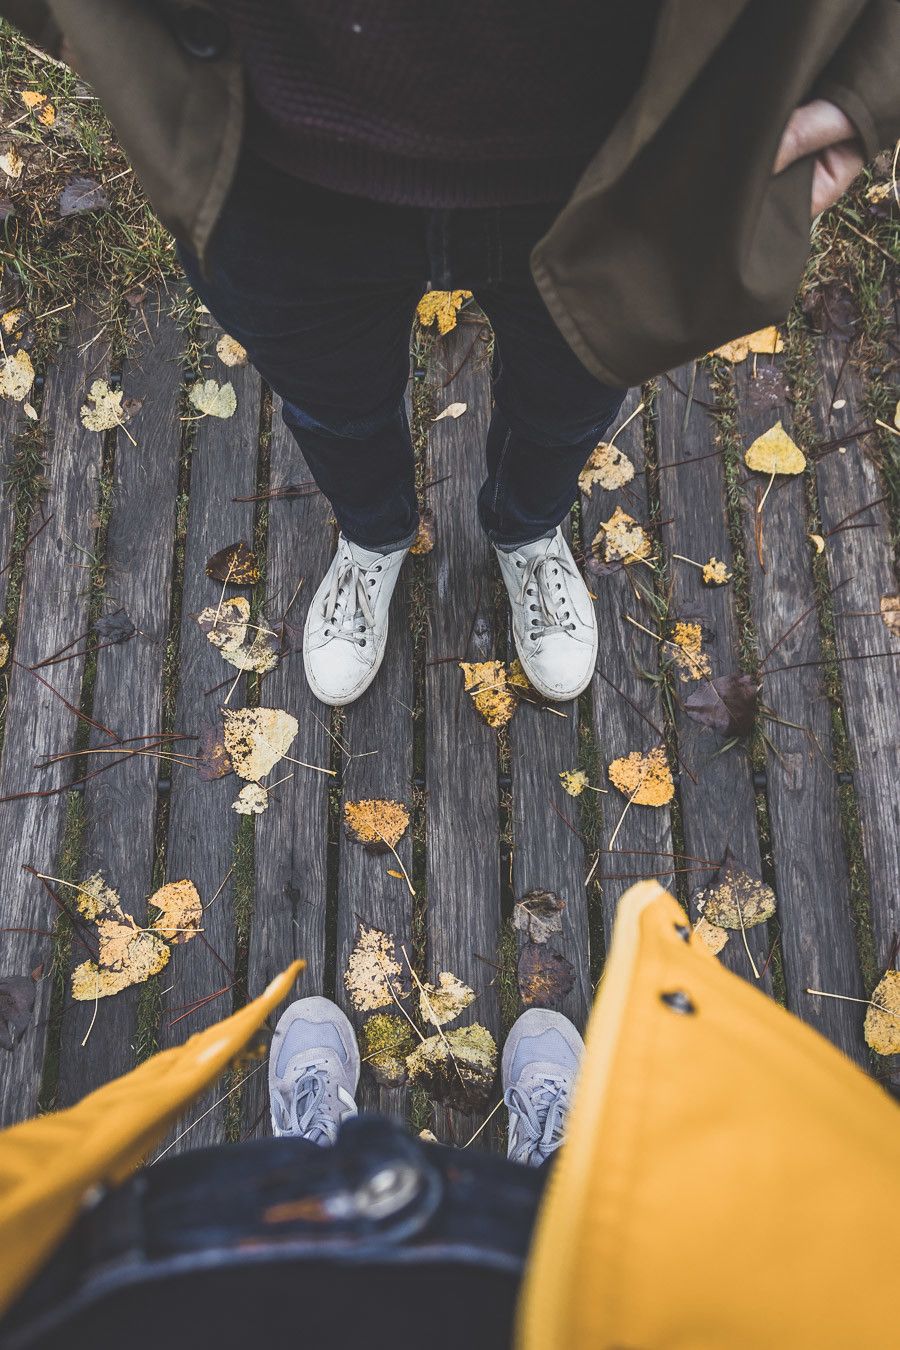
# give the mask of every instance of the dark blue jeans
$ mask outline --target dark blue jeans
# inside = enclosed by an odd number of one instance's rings
[[[487,474],[478,502],[481,523],[493,542],[509,546],[537,539],[563,521],[576,498],[578,473],[617,411],[625,391],[603,385],[584,368],[563,339],[541,299],[529,272],[529,252],[559,211],[558,205],[442,210],[385,205],[313,187],[245,155],[201,272],[197,259],[180,254],[191,283],[218,322],[245,347],[258,370],[283,401],[283,415],[346,537],[364,546],[384,546],[409,540],[418,526],[413,451],[403,401],[409,373],[410,332],[415,308],[429,281],[437,289],[470,289],[492,323],[495,339],[492,375],[494,408],[486,445]]]
[[[421,1341],[432,1350],[501,1350],[511,1344],[515,1304],[548,1167],[526,1168],[489,1153],[424,1144],[390,1122],[362,1117],[345,1125],[334,1148],[320,1148],[300,1139],[270,1139],[193,1151],[143,1170],[84,1213],[52,1259],[0,1324],[0,1350],[250,1350],[291,1345],[316,1350],[393,1350],[405,1340]]]

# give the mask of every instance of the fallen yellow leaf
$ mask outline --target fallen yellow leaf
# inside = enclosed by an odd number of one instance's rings
[[[509,722],[517,706],[517,697],[511,690],[503,664],[499,660],[473,663],[463,662],[458,663],[464,675],[464,689],[469,693],[476,708],[488,725],[497,730]]]
[[[883,621],[890,632],[896,637],[900,637],[900,593],[893,595],[883,595],[880,600],[880,610]]]
[[[263,786],[257,783],[247,783],[240,791],[235,801],[231,803],[231,807],[236,813],[244,815],[258,815],[267,809],[269,802],[268,790]]]
[[[583,770],[574,770],[572,771],[560,771],[559,776],[564,792],[573,797],[579,797],[588,785],[588,776]]]
[[[891,968],[885,974],[872,993],[864,1024],[865,1039],[870,1048],[880,1055],[890,1055],[900,1053],[900,971]]]
[[[124,389],[111,389],[106,380],[98,379],[93,382],[80,411],[80,418],[84,428],[97,432],[102,432],[124,424],[127,419],[123,407]]]
[[[754,440],[744,455],[744,463],[752,470],[768,474],[795,475],[801,473],[806,466],[806,459],[801,449],[784,430],[782,423],[778,421],[774,426]]]
[[[188,878],[162,885],[149,899],[148,904],[161,912],[161,918],[150,925],[158,934],[174,945],[187,943],[199,930],[202,913],[202,904],[196,886]]]
[[[467,1006],[472,1003],[476,996],[474,991],[451,972],[443,971],[438,974],[438,984],[424,983],[419,991],[419,1012],[423,1021],[437,1027],[441,1027],[457,1018]]]
[[[578,479],[579,487],[584,494],[589,495],[596,484],[605,490],[613,490],[631,481],[635,475],[634,467],[628,456],[613,444],[602,442],[595,447]]]
[[[456,327],[457,319],[457,311],[472,296],[472,292],[468,290],[440,291],[432,290],[423,295],[418,304],[416,312],[419,323],[426,328],[436,323],[439,334],[444,335]]]
[[[224,333],[216,342],[216,353],[223,364],[229,367],[243,366],[247,363],[248,357],[246,349],[234,338]]]
[[[26,351],[20,350],[13,355],[0,359],[0,396],[15,401],[21,401],[28,395],[34,382],[35,372],[30,356]]]
[[[230,381],[220,385],[213,379],[201,380],[195,382],[189,391],[189,401],[201,414],[226,419],[234,415],[237,404],[235,391]]]
[[[703,566],[702,571],[703,582],[708,585],[725,585],[731,580],[731,574],[724,563],[712,556]]]
[[[601,542],[605,543],[605,561],[623,560],[626,564],[649,556],[652,550],[651,540],[641,525],[621,508],[617,507],[610,519],[602,523],[592,543],[592,549],[596,550]]]
[[[645,754],[636,751],[612,761],[608,769],[609,779],[618,790],[636,804],[660,807],[671,801],[674,795],[674,783],[663,746],[657,746]]]
[[[711,675],[711,667],[708,655],[702,651],[702,625],[698,622],[686,622],[680,621],[675,624],[672,638],[674,663],[681,679],[700,679]]]
[[[347,801],[344,805],[344,817],[346,828],[355,842],[370,846],[382,845],[392,849],[396,847],[409,825],[409,812],[401,802],[378,799],[363,799],[358,801]]]
[[[293,715],[275,708],[261,707],[237,710],[223,709],[223,740],[234,770],[239,776],[249,781],[258,782],[283,758],[298,732],[299,724]]]
[[[783,350],[784,345],[780,334],[775,326],[770,326],[733,340],[713,350],[710,354],[722,357],[733,363],[738,363],[746,359],[751,352],[759,354],[776,354]]]
[[[394,938],[382,931],[359,922],[357,940],[349,956],[347,968],[344,974],[344,983],[354,1007],[359,1012],[374,1010],[392,1003],[400,991],[395,984],[401,974],[401,966],[397,960]]]

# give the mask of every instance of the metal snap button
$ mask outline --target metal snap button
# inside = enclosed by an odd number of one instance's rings
[[[174,12],[173,19],[176,38],[183,50],[198,60],[214,60],[222,56],[228,47],[230,35],[227,24],[214,12],[196,4]]]
[[[683,1015],[689,1015],[696,1012],[696,1007],[689,997],[685,992],[678,990],[677,991],[665,992],[660,995],[661,1002],[673,1011]]]

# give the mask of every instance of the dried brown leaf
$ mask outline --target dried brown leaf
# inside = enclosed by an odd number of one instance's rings
[[[456,1108],[464,1112],[472,1112],[484,1106],[492,1088],[497,1068],[497,1047],[489,1031],[478,1023],[429,1036],[407,1058],[406,1063],[410,1081],[425,1090],[435,1102]]]
[[[443,971],[438,974],[438,984],[423,983],[419,991],[419,1012],[423,1021],[440,1028],[456,1019],[468,1005],[473,1002],[476,996],[474,991],[451,972]]]
[[[565,957],[543,945],[527,942],[520,952],[517,970],[518,987],[523,1004],[527,1007],[556,1008],[568,992],[573,988],[575,980],[575,968]]]
[[[524,933],[531,942],[538,944],[546,943],[552,934],[562,930],[562,916],[566,906],[566,901],[552,891],[538,890],[530,890],[513,907],[513,924],[515,929]]]
[[[699,892],[696,897],[698,912],[712,924],[728,929],[748,929],[771,918],[776,913],[776,900],[773,890],[760,879],[753,877],[727,849],[722,864],[711,885]]]
[[[258,783],[285,756],[299,729],[299,724],[294,716],[280,709],[261,707],[234,711],[223,709],[224,726],[223,739],[235,773],[246,780]]]
[[[257,556],[243,539],[221,549],[208,560],[205,570],[208,577],[223,583],[238,585],[254,586],[260,580],[261,572]]]

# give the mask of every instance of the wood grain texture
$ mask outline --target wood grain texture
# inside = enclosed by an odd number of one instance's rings
[[[767,798],[788,1006],[859,1063],[868,1062],[858,1009],[852,1003],[806,995],[807,986],[861,998],[863,991],[849,898],[849,877],[833,763],[830,716],[821,664],[812,664],[763,677],[762,699],[782,721],[766,720],[765,731],[772,745],[767,758]],[[775,481],[763,510],[761,567],[756,546],[757,505],[769,480],[742,468],[745,548],[748,562],[751,611],[763,670],[822,659],[821,632],[812,573],[805,475]],[[793,422],[787,400],[764,407],[752,399],[754,372],[770,361],[781,367],[780,358],[761,358],[738,365],[735,374],[739,427],[743,449],[780,419],[789,433]]]
[[[87,633],[89,604],[89,560],[95,547],[103,437],[82,427],[78,413],[90,380],[108,375],[107,352],[102,337],[85,347],[96,332],[89,312],[79,312],[70,345],[47,374],[42,413],[49,489],[38,507],[28,534],[49,519],[29,548],[20,601],[3,752],[0,764],[0,796],[59,787],[72,780],[72,759],[39,771],[34,766],[46,755],[73,750],[79,720],[61,700],[78,707],[85,660],[80,657],[40,671],[56,695],[28,669]],[[59,913],[40,880],[22,870],[26,865],[55,876],[67,818],[67,797],[64,793],[0,803],[0,831],[5,842],[0,861],[0,910],[4,927],[38,931],[7,931],[3,936],[3,971],[24,976],[42,967],[44,976],[37,981],[33,1023],[11,1054],[0,1055],[0,1124],[9,1124],[35,1113],[46,1037],[50,984],[51,941],[47,934]]]
[[[5,611],[9,583],[11,554],[14,537],[15,500],[8,486],[9,472],[15,457],[17,436],[28,426],[21,404],[0,398],[0,618]]]
[[[205,575],[205,564],[212,554],[237,540],[253,541],[254,503],[233,501],[234,497],[255,494],[261,384],[257,373],[248,365],[228,372],[237,396],[237,410],[229,420],[204,417],[196,423],[196,438],[191,457],[190,497],[184,555],[175,727],[184,734],[198,735],[204,723],[214,722],[237,674],[201,632],[193,616],[206,606],[218,604],[223,586]],[[166,880],[192,879],[204,903],[203,934],[176,948],[166,969],[160,1045],[178,1044],[231,1011],[235,950],[233,862],[235,839],[241,817],[231,809],[242,782],[232,777],[204,783],[192,767],[173,766],[166,863]],[[177,1147],[187,1150],[222,1140],[224,1104],[209,1112]],[[192,1106],[189,1119],[198,1120],[224,1089],[218,1084],[210,1095]],[[230,708],[244,706],[246,682],[241,675],[230,695]],[[212,999],[208,997],[220,988],[226,992]],[[193,1005],[203,999],[209,1000],[192,1012]]]
[[[709,656],[713,679],[739,670],[742,665],[732,586],[705,586],[700,570],[672,556],[680,555],[702,563],[714,556],[733,572],[733,557],[727,517],[724,463],[718,444],[714,418],[715,396],[706,367],[698,363],[695,376],[690,365],[661,378],[657,403],[660,510],[663,522],[662,534],[671,580],[671,618],[702,622],[703,649]],[[679,753],[693,771],[694,779],[682,772],[678,787],[687,862],[687,892],[690,899],[712,880],[715,869],[703,864],[720,862],[727,848],[754,878],[762,875],[752,771],[749,755],[744,744],[719,754],[726,738],[696,723],[677,702],[675,716]],[[739,934],[732,934],[720,957],[724,964],[753,981],[755,977]],[[758,971],[765,969],[771,943],[765,924],[747,932],[747,941]],[[767,970],[764,985],[771,988],[771,974]],[[692,920],[698,918],[692,903]]]
[[[657,643],[624,619],[626,613],[651,630],[658,631],[656,616],[636,594],[631,573],[638,584],[651,591],[655,582],[652,573],[638,561],[601,576],[588,576],[589,589],[595,594],[599,634],[597,672],[592,683],[595,747],[604,771],[612,760],[636,750],[645,752],[662,742],[663,712],[657,686],[639,672],[658,673]],[[610,789],[608,796],[598,797],[601,851],[595,875],[600,881],[603,924],[607,944],[610,940],[618,900],[634,881],[655,875],[662,885],[673,885],[671,816],[667,807],[629,806],[609,853],[609,843],[628,801],[607,780],[605,771],[596,786]],[[590,496],[582,498],[582,528],[586,549],[618,506],[643,524],[649,519],[641,414],[616,434],[641,401],[641,391],[630,391],[609,434],[635,465],[635,478],[622,488],[608,492],[595,485]]]
[[[433,979],[443,970],[451,971],[477,991],[478,997],[455,1026],[477,1021],[499,1038],[500,1018],[496,978],[501,919],[498,832],[497,734],[480,718],[464,688],[458,662],[495,658],[494,559],[476,514],[476,494],[484,475],[483,451],[490,414],[490,390],[484,358],[472,356],[473,325],[465,322],[435,346],[430,376],[442,385],[461,366],[458,373],[441,392],[441,400],[466,402],[468,411],[460,419],[445,418],[432,424],[429,440],[429,479],[444,479],[431,492],[437,522],[435,547],[428,556],[430,579],[426,649],[426,752],[427,930],[429,971]],[[465,1142],[480,1120],[453,1112],[439,1112],[435,1130],[442,1142]]]
[[[413,643],[409,626],[407,589],[411,566],[408,560],[392,600],[387,648],[377,679],[361,698],[346,709],[342,736],[350,753],[343,755],[342,813],[345,802],[371,798],[401,801],[411,812],[413,763]],[[343,977],[361,922],[393,935],[404,976],[397,981],[401,995],[411,988],[401,947],[413,962],[413,898],[405,881],[387,872],[400,870],[391,853],[374,854],[350,840],[341,824],[338,871],[336,998],[358,1029],[365,1019],[354,1011]],[[405,1087],[391,1088],[377,1084],[368,1066],[363,1066],[358,1099],[360,1108],[405,1119],[407,1093]],[[408,828],[396,849],[409,876],[412,872],[412,835]],[[400,1015],[395,1006],[382,1011]]]
[[[549,941],[546,948],[562,955],[574,968],[574,986],[554,1007],[584,1029],[592,997],[587,891],[585,887],[587,864],[575,803],[561,789],[559,771],[577,767],[579,754],[578,703],[553,704],[554,712],[532,702],[521,703],[510,724],[509,733],[512,790],[512,884],[516,901],[532,890],[550,890],[567,903],[562,913],[562,930]],[[517,930],[519,952],[528,943],[527,935]],[[511,628],[508,650],[514,650]]]
[[[290,961],[299,956],[308,963],[297,988],[298,997],[325,992],[326,922],[328,874],[328,796],[335,779],[296,763],[276,767],[273,777],[293,776],[276,789],[268,810],[257,818],[255,836],[255,900],[249,945],[248,990],[252,998]],[[302,654],[302,630],[309,604],[334,552],[334,539],[329,503],[319,492],[310,495],[272,499],[269,503],[266,586],[266,616],[272,622],[287,614],[290,651],[277,668],[262,680],[262,703],[286,709],[298,718],[299,733],[289,753],[296,759],[325,768],[331,763],[330,710],[316,701],[305,678]],[[282,420],[280,399],[274,399],[270,451],[270,487],[274,489],[290,484],[313,483],[293,436]],[[244,1130],[253,1136],[270,1134],[266,1075],[264,1070],[249,1079],[242,1095]]]
[[[125,398],[142,400],[141,408],[117,435],[105,557],[104,614],[124,609],[138,631],[130,640],[98,650],[92,709],[93,718],[127,738],[150,737],[162,728],[163,670],[170,618],[175,524],[181,442],[179,411],[183,341],[173,320],[146,301],[147,324],[137,323],[132,336],[135,344],[121,374]],[[133,756],[87,782],[84,791],[85,824],[80,873],[83,878],[97,872],[119,893],[124,909],[140,923],[145,923],[147,897],[152,890],[156,848],[157,780],[169,777],[168,763],[151,757]],[[63,1014],[57,1099],[60,1106],[69,1105],[88,1092],[133,1067],[137,1009],[142,987],[134,986],[97,1003],[74,1003],[67,995]],[[90,746],[109,746],[109,738],[92,728]],[[88,772],[104,762],[95,758],[88,761]],[[74,961],[85,959],[76,943]]]
[[[900,639],[890,633],[880,615],[880,597],[900,591],[891,553],[889,511],[884,481],[874,459],[874,437],[858,432],[869,424],[865,406],[865,391],[858,367],[846,345],[833,337],[815,342],[818,371],[812,411],[821,446],[817,452],[815,472],[829,581],[834,591],[835,641],[839,658],[845,721],[854,759],[853,784],[859,809],[863,850],[868,874],[870,918],[879,973],[890,963],[900,931]],[[871,653],[895,653],[873,659],[853,659]]]

